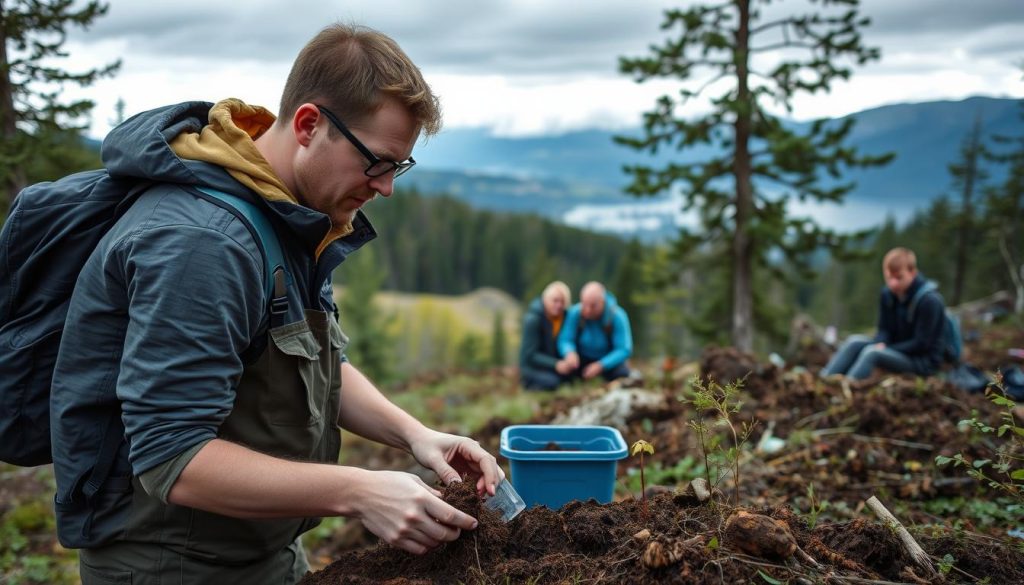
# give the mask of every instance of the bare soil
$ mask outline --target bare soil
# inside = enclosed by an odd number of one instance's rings
[[[556,512],[539,506],[525,511],[506,525],[496,513],[482,508],[470,481],[446,490],[445,499],[480,519],[479,528],[425,555],[415,556],[382,544],[343,553],[334,563],[300,581],[305,585],[365,584],[414,585],[449,583],[587,583],[604,584],[713,583],[768,582],[761,575],[783,582],[830,583],[879,582],[922,582],[923,571],[902,551],[896,534],[886,526],[861,519],[818,526],[812,530],[787,507],[738,509],[718,500],[704,503],[684,494],[660,494],[650,499],[645,520],[639,502],[631,499],[602,505],[595,502],[572,502]],[[1007,545],[975,536],[946,534],[921,541],[932,556],[955,555],[963,574],[952,576],[951,582],[968,582],[967,574],[988,576],[992,583],[1020,583],[1024,578],[1024,553]]]
[[[648,486],[648,517],[644,518],[638,492],[611,503],[574,502],[557,511],[534,507],[505,525],[461,487],[447,489],[445,498],[482,520],[478,529],[420,558],[379,543],[357,549],[335,548],[327,553],[335,561],[302,581],[309,584],[362,583],[418,584],[467,583],[829,583],[1024,583],[1024,541],[1007,533],[1024,525],[1024,518],[995,520],[976,525],[962,507],[986,502],[996,510],[1013,501],[967,476],[962,469],[935,466],[936,455],[990,457],[997,444],[957,423],[972,416],[995,423],[1001,414],[985,396],[966,394],[937,377],[881,376],[860,382],[819,380],[814,367],[781,369],[730,348],[709,348],[701,358],[701,374],[722,383],[743,378],[743,404],[735,419],[757,424],[742,458],[738,495],[731,477],[721,478],[710,501],[702,502],[685,489],[687,479],[669,480],[662,486]],[[684,382],[665,375],[659,389],[671,398],[662,411],[640,413],[621,430],[628,444],[643,438],[657,447],[646,461],[647,469],[672,467],[685,459],[703,461],[690,421],[698,415],[685,400]],[[988,371],[1014,362],[1005,349],[1024,346],[1024,330],[1001,329],[995,338],[967,342],[966,359]],[[894,531],[865,509],[864,501],[873,495],[881,499],[913,535],[942,575],[931,576],[904,552]],[[604,389],[593,389],[553,402],[531,422],[543,423]],[[473,436],[496,454],[500,432],[510,421],[493,418]],[[786,440],[782,449],[763,451],[753,448],[769,429],[772,436]],[[622,486],[637,472],[638,459],[620,460],[618,470]],[[826,502],[820,518],[809,512]]]

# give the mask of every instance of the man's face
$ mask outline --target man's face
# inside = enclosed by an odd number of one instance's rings
[[[378,194],[388,198],[393,192],[394,172],[372,178],[363,173],[369,162],[350,141],[342,136],[331,137],[331,122],[322,114],[317,121],[308,144],[297,152],[295,163],[295,182],[300,203],[328,215],[335,227],[349,224],[359,208]],[[357,123],[347,123],[352,134],[376,156],[381,159],[399,161],[408,160],[418,135],[418,126],[406,108],[393,99],[386,99],[381,108],[368,118]]]
[[[589,291],[582,295],[580,300],[581,306],[581,314],[584,319],[591,320],[599,318],[603,312],[605,303],[604,296],[602,293],[595,291]]]
[[[884,268],[883,274],[886,285],[895,296],[902,298],[906,293],[917,274],[916,269],[909,269],[905,267]]]

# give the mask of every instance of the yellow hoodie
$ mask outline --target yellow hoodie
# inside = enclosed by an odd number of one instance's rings
[[[198,133],[183,133],[174,138],[169,145],[180,158],[207,162],[222,167],[235,179],[270,201],[285,201],[298,204],[297,199],[283,183],[257,148],[254,141],[267,131],[277,118],[264,107],[248,105],[236,98],[229,98],[216,103],[209,112],[209,124]],[[317,258],[330,242],[353,232],[351,223],[344,226],[334,226],[316,249]]]

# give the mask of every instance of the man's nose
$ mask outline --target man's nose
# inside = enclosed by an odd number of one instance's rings
[[[384,197],[389,197],[393,194],[394,180],[394,172],[390,172],[378,177],[372,177],[368,184],[379,194]]]

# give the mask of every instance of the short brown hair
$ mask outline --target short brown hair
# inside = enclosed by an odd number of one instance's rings
[[[916,271],[916,256],[912,250],[902,247],[898,247],[890,250],[885,256],[883,260],[883,270],[887,271],[904,269],[912,271]]]
[[[439,101],[423,78],[420,71],[393,39],[376,30],[362,26],[337,23],[322,30],[299,53],[288,76],[282,96],[278,116],[282,120],[289,120],[303,103],[309,102],[325,106],[348,124],[357,124],[378,110],[386,97],[393,97],[406,107],[426,135],[434,135],[440,130],[442,121]]]

